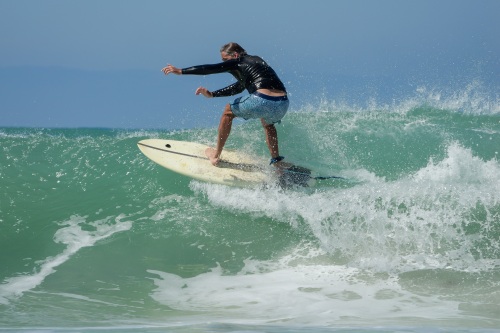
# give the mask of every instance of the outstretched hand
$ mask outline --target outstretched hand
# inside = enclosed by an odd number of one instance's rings
[[[182,74],[182,70],[173,66],[169,64],[161,70],[166,75],[170,74],[171,73],[178,75],[180,75]]]
[[[204,87],[200,87],[196,89],[195,94],[198,95],[202,94],[203,95],[208,98],[212,98],[213,97],[212,93],[205,88]]]

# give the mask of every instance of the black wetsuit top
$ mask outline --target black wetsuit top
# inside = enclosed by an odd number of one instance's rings
[[[257,56],[245,55],[236,59],[232,59],[216,64],[200,65],[182,69],[182,74],[205,75],[228,72],[234,76],[238,81],[227,87],[212,92],[213,97],[231,96],[240,93],[246,88],[250,94],[259,89],[271,89],[280,90],[286,92],[285,86],[281,81],[274,70],[261,58]]]

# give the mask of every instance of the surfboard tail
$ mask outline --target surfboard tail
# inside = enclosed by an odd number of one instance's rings
[[[279,178],[279,182],[280,186],[285,187],[285,188],[294,186],[307,187],[313,186],[315,181],[311,174],[311,170],[306,168],[294,165],[284,168],[282,173]]]

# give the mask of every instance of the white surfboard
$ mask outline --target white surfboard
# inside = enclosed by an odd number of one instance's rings
[[[198,143],[183,141],[155,139],[148,139],[138,142],[138,146],[142,153],[156,163],[174,172],[199,180],[207,182],[232,186],[245,187],[254,186],[267,183],[271,181],[271,172],[270,168],[266,167],[266,161],[257,159],[243,153],[224,149],[221,155],[221,160],[217,166],[213,166],[205,155],[205,151],[208,146]]]

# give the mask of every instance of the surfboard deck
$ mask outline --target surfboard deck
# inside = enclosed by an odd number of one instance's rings
[[[203,144],[192,142],[171,140],[155,139],[148,139],[138,142],[138,146],[142,153],[154,162],[172,171],[201,181],[232,186],[243,187],[254,186],[268,183],[272,181],[270,173],[265,167],[266,161],[251,156],[240,152],[228,150],[224,150],[221,155],[221,160],[216,168],[213,166],[205,155],[205,151],[209,146]]]

